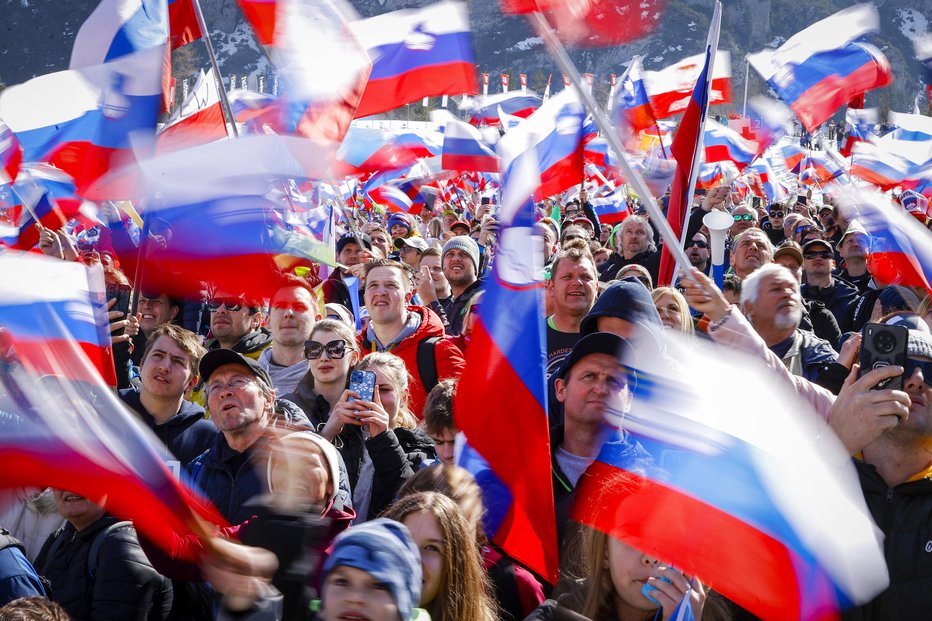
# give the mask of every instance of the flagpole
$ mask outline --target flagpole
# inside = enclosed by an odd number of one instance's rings
[[[590,111],[597,126],[605,136],[610,147],[615,151],[622,174],[635,189],[643,201],[651,220],[656,227],[672,255],[686,265],[688,260],[683,249],[645,182],[640,174],[632,168],[625,158],[625,152],[615,131],[605,114],[586,88],[583,88],[582,79],[576,67],[543,14],[536,12],[527,15],[536,32],[543,40],[552,56],[564,74],[569,76],[583,102]]]
[[[684,206],[684,220],[681,231],[681,238],[679,242],[679,249],[685,244],[688,225],[695,193],[696,182],[701,159],[699,155],[702,151],[704,143],[704,129],[708,112],[708,104],[705,111],[699,120],[698,139],[695,146],[692,161],[692,165],[688,179],[687,200]],[[709,74],[707,78],[705,98],[708,103],[711,99],[710,95],[714,74],[714,69],[720,35],[720,31],[722,7],[720,0],[716,0],[707,41],[707,48],[709,56],[708,67]],[[689,264],[684,252],[681,256],[676,257],[676,271]]]
[[[744,89],[744,95],[743,110],[742,115],[746,120],[747,116],[747,103],[748,91],[749,69],[749,61],[746,60],[746,69]]]
[[[224,85],[206,25],[203,16],[199,0],[191,0],[197,21],[203,37],[214,74],[222,109],[224,114],[229,119],[234,139],[240,136],[239,135],[235,120],[227,97],[227,93]]]

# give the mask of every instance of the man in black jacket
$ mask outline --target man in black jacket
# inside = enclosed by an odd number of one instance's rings
[[[616,240],[615,251],[600,270],[600,280],[605,282],[615,279],[617,273],[621,268],[630,264],[638,264],[644,266],[650,274],[653,282],[657,280],[660,263],[660,251],[655,243],[653,230],[647,218],[642,216],[630,216],[623,221],[620,234]]]
[[[229,349],[257,360],[263,350],[272,344],[270,332],[261,326],[262,314],[260,307],[240,296],[226,296],[218,295],[207,304],[210,311],[210,327],[213,338],[207,345],[207,350]]]
[[[165,444],[176,460],[168,464],[177,476],[196,457],[208,449],[217,434],[215,425],[206,419],[204,408],[183,398],[186,392],[198,382],[197,370],[199,362],[205,351],[195,334],[173,324],[164,324],[152,332],[141,360],[140,376],[141,384],[139,389],[128,389],[120,391],[119,396]]]
[[[833,276],[833,271],[835,266],[834,255],[834,250],[830,242],[820,239],[815,239],[806,243],[803,248],[803,267],[807,282],[801,286],[801,294],[806,299],[822,302],[831,312],[840,327],[844,322],[850,307],[859,295],[855,287]]]

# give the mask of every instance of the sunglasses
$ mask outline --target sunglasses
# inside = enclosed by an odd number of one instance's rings
[[[746,221],[750,221],[754,220],[754,216],[750,214],[735,214],[733,216],[734,222]]]
[[[689,240],[686,245],[686,248],[689,248],[693,246],[696,246],[702,249],[708,249],[708,243],[704,241],[698,240]]]
[[[921,362],[907,357],[904,367],[904,372],[903,376],[904,380],[912,376],[916,369],[921,369],[924,381],[928,385],[932,385],[932,361]]]
[[[770,214],[771,218],[783,218],[785,214],[783,211],[771,211]]]
[[[347,347],[346,341],[342,340],[334,340],[325,344],[315,341],[309,341],[305,343],[305,357],[312,360],[321,358],[325,350],[330,359],[342,359],[347,350],[353,351],[353,347]]]
[[[819,251],[817,252],[810,252],[804,253],[804,259],[832,259],[834,256],[832,252],[826,251]]]
[[[216,312],[221,306],[225,307],[228,312],[235,312],[241,310],[245,305],[244,301],[240,299],[213,299],[208,302],[208,310],[211,312]]]
[[[803,235],[813,230],[814,227],[810,226],[800,226],[795,229],[794,234],[795,235]]]

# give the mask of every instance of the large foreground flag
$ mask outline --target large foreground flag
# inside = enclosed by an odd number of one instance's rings
[[[684,112],[689,105],[694,86],[704,66],[706,53],[689,57],[659,71],[646,71],[644,77],[645,83],[656,118],[661,120]],[[709,105],[727,104],[732,101],[731,82],[731,70],[730,53],[726,50],[717,50],[714,67],[709,73],[711,86],[709,97]]]
[[[398,11],[354,22],[351,27],[360,42],[366,47],[373,62],[371,74],[356,112],[356,118],[381,113],[430,96],[469,94],[478,94],[478,87],[466,3],[445,0],[420,9]]]
[[[153,140],[157,117],[161,103],[161,84],[164,48],[151,49],[127,55],[100,65],[48,74],[0,92],[0,115],[21,142],[24,161],[46,161],[73,176],[79,193],[91,199],[133,198],[122,195],[123,189],[116,187],[100,187],[92,194],[85,193],[93,182],[110,169],[136,160],[133,149],[136,138],[142,143]]]
[[[165,0],[102,0],[78,30],[73,46],[69,69],[79,69],[102,64],[127,55],[155,48],[162,48],[168,40],[168,13]]]
[[[860,4],[843,10],[810,26],[792,37],[777,50],[767,49],[748,56],[748,61],[778,95],[796,114],[808,131],[812,132],[825,121],[841,106],[869,90],[887,85],[893,80],[890,66],[884,55],[875,47],[860,40],[879,30],[879,15],[874,5]]]
[[[690,197],[693,195],[703,141],[707,110],[710,104],[711,93],[713,89],[713,63],[717,62],[717,46],[720,32],[721,12],[721,2],[716,2],[707,40],[706,52],[694,88],[670,149],[672,156],[676,161],[676,169],[673,180],[669,205],[667,213],[667,220],[676,236],[680,237],[690,206]],[[658,284],[672,284],[676,259],[665,245],[662,250]]]
[[[0,435],[0,487],[50,486],[71,491],[99,503],[102,498],[109,513],[132,520],[140,533],[170,552],[173,533],[188,535],[204,533],[199,516],[209,516],[198,496],[175,480],[165,463],[171,458],[167,450],[141,422],[127,410],[96,373],[90,357],[98,355],[96,343],[107,337],[102,270],[91,275],[82,264],[8,252],[0,261],[0,345],[0,408],[5,414]],[[213,513],[210,518],[222,521]]]
[[[531,198],[538,185],[528,181],[537,175],[537,161],[531,148],[529,158],[521,132],[527,122],[505,136],[502,166],[504,178],[502,216],[503,227],[500,250],[484,292],[483,311],[474,328],[465,368],[454,405],[454,417],[469,446],[462,451],[458,463],[471,471],[481,486],[488,511],[485,522],[487,534],[503,551],[554,583],[559,563],[550,466],[549,437],[546,410],[545,366],[546,362],[542,285],[539,276],[542,259],[533,235],[534,208]],[[545,103],[543,110],[553,102],[566,101],[571,88]],[[495,396],[508,393],[508,401]]]
[[[691,575],[762,619],[793,621],[836,618],[840,609],[870,600],[889,584],[880,535],[868,512],[850,459],[838,441],[803,403],[757,361],[733,351],[726,358],[703,346],[698,348],[667,335],[666,353],[642,346],[624,361],[632,374],[633,404],[618,422],[627,434],[628,443],[607,443],[578,485],[573,517]],[[653,458],[653,467],[632,469],[622,449],[636,442]]]
[[[880,193],[851,189],[838,197],[845,217],[850,221],[855,219],[865,228],[871,239],[868,261],[869,270],[875,280],[884,285],[894,284],[898,285],[920,287],[932,293],[932,234],[916,220],[899,207],[892,204]]]

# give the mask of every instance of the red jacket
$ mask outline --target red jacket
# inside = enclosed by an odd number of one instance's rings
[[[438,380],[459,377],[463,372],[465,361],[463,354],[450,339],[445,336],[443,323],[437,314],[424,306],[408,306],[407,310],[421,314],[421,322],[417,330],[412,334],[393,347],[389,351],[403,359],[411,378],[409,385],[409,409],[420,421],[426,397],[426,393],[417,364],[418,344],[424,339],[432,337],[441,337],[434,347]],[[366,339],[366,330],[358,336],[359,345],[364,356],[376,350],[376,345]]]

